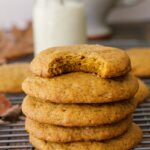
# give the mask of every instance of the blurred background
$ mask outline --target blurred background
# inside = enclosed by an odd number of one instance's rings
[[[84,3],[86,8],[86,16],[87,18],[86,22],[88,39],[92,40],[119,39],[142,39],[146,40],[150,38],[149,31],[150,11],[149,9],[150,5],[150,1],[148,0],[91,0],[93,1],[87,0],[83,0]],[[33,9],[38,1],[30,0],[11,0],[13,1],[5,0],[0,0],[0,29],[11,30],[14,25],[18,28],[21,29],[26,29],[29,22],[32,22],[33,17]]]
[[[35,0],[0,0],[0,25],[6,27],[10,27],[12,24],[17,23],[22,24],[29,20],[31,20],[32,12],[32,8],[34,1]],[[131,22],[137,22],[146,21],[150,20],[150,8],[149,10],[150,4],[150,0],[140,0],[140,3],[138,4],[133,5],[129,7],[118,7],[114,8],[108,18],[109,23],[114,23]]]

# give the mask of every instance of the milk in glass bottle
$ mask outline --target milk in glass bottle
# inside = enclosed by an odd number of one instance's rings
[[[81,44],[86,43],[86,36],[87,38],[86,31],[86,23],[85,10],[84,3],[80,0],[36,0],[34,5],[33,12],[33,24],[34,36],[35,50],[35,54],[37,54],[44,49],[51,47],[61,46],[68,45]]]

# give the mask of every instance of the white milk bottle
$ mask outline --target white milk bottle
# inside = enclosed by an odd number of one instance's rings
[[[82,0],[36,0],[33,11],[33,22],[34,34],[35,50],[35,54],[37,54],[44,49],[51,47],[62,46],[66,45],[81,44],[86,43],[86,36],[87,38],[86,29],[86,23],[85,8],[83,3]]]

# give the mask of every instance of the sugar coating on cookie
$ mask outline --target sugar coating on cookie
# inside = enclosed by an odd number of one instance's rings
[[[132,68],[132,70],[133,74],[139,77],[150,77],[150,48],[131,48],[133,49],[129,49],[127,52],[131,60]]]
[[[89,141],[91,140],[100,141],[117,137],[121,135],[131,126],[132,122],[132,118],[133,117],[129,116],[128,117],[118,122],[111,124],[98,126],[88,127],[68,127],[58,126],[47,124],[40,123],[36,121],[32,120],[28,118],[26,120],[25,127],[29,134],[34,135],[35,137],[40,139],[43,140],[54,142],[66,142],[85,141]]]
[[[29,64],[27,63],[17,63],[15,64],[9,64],[1,65],[0,68],[0,92],[7,93],[13,93],[22,92],[22,83],[27,76],[31,75],[30,71],[29,70]]]
[[[33,120],[37,121],[41,123],[45,123],[49,124],[66,126],[70,127],[75,126],[92,126],[108,124],[116,122],[121,120],[125,118],[134,112],[136,107],[136,103],[134,99],[124,101],[120,102],[111,103],[103,104],[92,104],[94,105],[88,104],[58,104],[47,102],[42,102],[39,99],[27,96],[23,101],[22,108],[23,113],[29,118]]]
[[[123,134],[123,135],[116,138],[112,139],[102,142],[81,142],[63,143],[59,143],[49,142],[42,140],[41,140],[37,138],[32,135],[30,135],[30,141],[33,145],[34,146],[39,150],[55,150],[53,149],[62,150],[113,150],[111,149],[118,150],[127,150],[131,149],[135,146],[141,141],[142,137],[142,132],[140,128],[135,124],[133,123],[132,125],[127,132]]]
[[[135,99],[137,103],[138,104],[142,103],[145,99],[146,101],[146,97],[147,99],[150,94],[149,88],[142,80],[138,79],[139,84],[139,88],[135,96]]]
[[[99,76],[103,78],[108,78],[120,76],[125,74],[129,72],[131,68],[130,61],[129,57],[128,56],[125,51],[122,51],[121,49],[103,46],[101,45],[74,45],[72,46],[58,47],[50,48],[46,50],[41,52],[38,56],[34,58],[30,65],[31,71],[35,74],[39,76],[46,77],[51,77],[63,74],[63,73],[76,72],[80,72],[78,71],[85,72],[95,73]]]
[[[51,78],[44,78],[36,76],[31,76],[27,78],[24,82],[22,87],[25,93],[33,97],[35,97],[43,99],[51,102],[60,103],[103,103],[119,101],[126,100],[131,98],[134,96],[138,89],[138,83],[137,79],[133,75],[129,74],[125,76],[111,79],[105,79],[98,77],[95,75],[89,73],[77,72],[73,72],[75,73],[71,73]]]

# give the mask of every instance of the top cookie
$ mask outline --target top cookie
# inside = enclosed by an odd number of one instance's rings
[[[130,49],[126,52],[128,53],[131,60],[132,67],[132,71],[134,75],[141,77],[150,77],[150,48],[133,48],[131,49]]]
[[[63,73],[76,72],[80,72],[78,71],[84,72],[97,73],[100,77],[104,78],[108,78],[120,76],[125,74],[130,71],[131,66],[130,65],[130,60],[127,54],[123,51],[117,48],[108,47],[99,45],[73,45],[75,46],[70,46],[60,47],[50,48],[40,53],[31,63],[30,68],[33,73],[39,76],[46,77],[51,77],[63,74]]]

